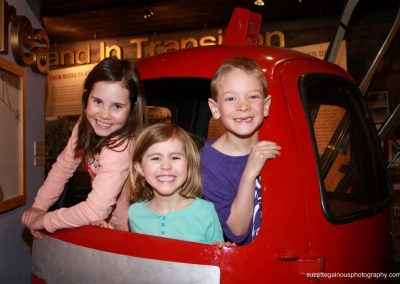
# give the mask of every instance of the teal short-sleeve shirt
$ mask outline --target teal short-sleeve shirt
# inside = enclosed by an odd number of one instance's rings
[[[130,230],[134,232],[182,240],[211,244],[215,241],[223,242],[223,235],[221,226],[219,222],[218,217],[213,204],[210,202],[196,197],[193,202],[188,206],[180,210],[170,212],[166,214],[159,215],[147,207],[147,201],[137,202],[131,205],[128,211]]]

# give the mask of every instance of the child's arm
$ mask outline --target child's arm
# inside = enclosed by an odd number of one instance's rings
[[[246,166],[242,174],[237,194],[232,204],[230,214],[227,221],[229,227],[233,234],[240,236],[247,233],[252,219],[254,202],[255,178],[260,174],[261,170],[268,159],[272,159],[279,155],[280,155],[280,146],[273,142],[269,141],[261,141],[252,147]]]
[[[78,122],[75,126],[73,130],[70,138],[65,148],[59,155],[56,162],[53,164],[51,169],[43,184],[39,189],[36,196],[32,207],[47,211],[50,206],[56,202],[62,193],[65,185],[72,176],[78,167],[81,162],[81,158],[75,158],[75,150],[76,142],[78,138]]]
[[[44,183],[39,189],[34,202],[31,208],[29,208],[23,212],[21,219],[22,224],[29,228],[32,234],[36,238],[41,238],[42,234],[37,231],[43,229],[43,216],[51,205],[56,201],[63,192],[65,184],[73,174],[81,162],[81,158],[75,158],[74,155],[75,151],[74,150],[76,144],[78,127],[77,123],[68,142],[62,153],[58,157],[56,163],[54,163]],[[31,225],[34,221],[35,225]]]
[[[90,221],[90,225],[95,226],[106,228],[121,230],[125,231],[129,231],[128,222],[128,215],[127,213],[130,205],[129,198],[129,194],[130,182],[127,180],[122,191],[120,196],[117,201],[116,205],[111,217],[107,220],[102,220]]]
[[[43,233],[39,231],[43,229],[43,218],[46,211],[32,207],[32,208],[27,209],[23,214],[21,219],[23,224],[29,229],[33,237],[38,239],[42,239],[43,235]]]
[[[130,204],[129,197],[130,185],[129,176],[125,183],[121,193],[117,201],[114,211],[113,211],[111,216],[108,221],[109,225],[109,228],[113,228],[118,230],[129,231],[128,222],[128,214],[127,214]]]
[[[87,225],[92,221],[107,219],[113,210],[117,200],[128,177],[129,167],[131,157],[132,143],[128,142],[128,146],[122,144],[121,148],[113,150],[104,148],[100,154],[100,162],[101,166],[92,183],[92,190],[89,194],[86,200],[69,208],[62,208],[45,214],[44,219],[44,226],[47,231],[52,232],[62,228],[81,227],[79,226]]]

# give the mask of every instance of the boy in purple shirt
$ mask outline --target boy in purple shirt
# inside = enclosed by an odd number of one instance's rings
[[[223,62],[213,77],[211,84],[211,97],[208,102],[212,115],[215,119],[220,119],[225,129],[225,133],[216,140],[207,142],[201,152],[201,170],[204,194],[205,199],[213,202],[218,214],[225,236],[228,240],[240,244],[247,244],[256,237],[261,225],[261,187],[260,172],[266,161],[280,155],[280,147],[272,141],[258,141],[258,131],[264,119],[268,115],[271,98],[267,93],[267,84],[264,73],[253,60],[245,57],[233,57]]]

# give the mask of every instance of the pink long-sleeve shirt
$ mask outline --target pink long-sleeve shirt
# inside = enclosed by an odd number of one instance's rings
[[[59,229],[83,226],[88,225],[90,221],[106,220],[116,229],[128,231],[128,218],[127,216],[129,204],[128,200],[129,184],[128,178],[134,143],[133,139],[115,149],[111,149],[104,147],[94,161],[89,161],[86,166],[92,178],[92,189],[85,201],[68,208],[62,208],[45,214],[44,219],[44,227],[49,232],[53,232]],[[74,158],[74,149],[77,141],[78,123],[74,128],[71,136],[66,147],[58,157],[47,177],[43,185],[39,189],[32,207],[47,211],[52,204],[57,201],[62,192],[66,183],[78,167],[81,162],[81,158]]]

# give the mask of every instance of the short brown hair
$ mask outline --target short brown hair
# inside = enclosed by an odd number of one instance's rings
[[[130,171],[130,179],[131,183],[130,196],[130,201],[135,202],[141,200],[151,200],[154,196],[153,190],[150,185],[146,182],[145,178],[140,175],[134,168],[135,163],[140,162],[142,159],[146,151],[154,144],[166,141],[172,138],[177,138],[182,142],[188,163],[188,175],[186,180],[179,191],[179,195],[189,198],[198,197],[202,197],[202,188],[200,172],[200,157],[198,149],[194,141],[186,131],[177,125],[169,122],[163,122],[161,123],[154,124],[144,129],[137,138],[133,155]]]
[[[256,62],[252,59],[247,57],[241,56],[237,56],[235,57],[229,58],[222,62],[222,63],[217,70],[212,79],[211,84],[211,98],[216,101],[218,96],[218,88],[220,83],[224,76],[230,72],[235,69],[239,69],[255,77],[259,80],[262,85],[263,91],[265,98],[267,95],[267,83],[265,75]]]

